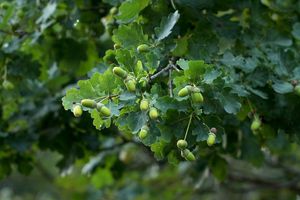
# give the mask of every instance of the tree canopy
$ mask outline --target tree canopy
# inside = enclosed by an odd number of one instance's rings
[[[35,170],[43,171],[46,176],[52,173],[51,181],[63,188],[77,188],[60,198],[85,199],[101,198],[106,199],[184,199],[213,198],[286,199],[295,198],[300,191],[300,150],[299,146],[300,138],[300,1],[294,0],[243,0],[211,1],[203,0],[66,0],[46,1],[16,0],[8,1],[0,0],[0,73],[1,77],[0,104],[0,178],[5,179],[15,171],[27,175],[33,174]],[[42,156],[47,154],[59,169],[59,173],[47,172],[47,160]],[[59,174],[69,174],[63,178]]]

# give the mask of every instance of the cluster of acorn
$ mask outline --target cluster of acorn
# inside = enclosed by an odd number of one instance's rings
[[[201,103],[205,100],[204,99],[201,93],[199,88],[195,86],[187,85],[178,92],[178,96],[181,97],[185,97],[189,95],[193,103]]]
[[[187,160],[190,161],[194,161],[195,159],[195,157],[193,153],[188,149],[187,148],[188,144],[186,140],[185,139],[181,139],[177,141],[177,146],[181,151],[181,156]],[[213,146],[211,145],[215,144],[216,136],[217,129],[215,128],[211,128],[209,134],[208,133],[207,144],[209,146]]]
[[[110,109],[105,106],[105,105],[100,102],[97,103],[95,100],[89,99],[85,99],[81,100],[81,105],[78,104],[74,105],[73,109],[73,113],[75,117],[80,117],[82,114],[83,113],[82,106],[89,108],[95,109],[93,108],[96,108],[104,117],[108,117],[112,114],[111,113]]]
[[[195,157],[193,153],[188,149],[187,148],[188,144],[186,140],[181,139],[177,141],[177,146],[181,151],[181,156],[187,160],[190,161],[194,161],[195,159]]]
[[[158,108],[152,107],[150,107],[150,103],[148,99],[143,98],[140,102],[140,110],[145,112],[149,110],[149,115],[150,119],[155,120],[159,117],[159,113],[157,109]],[[144,125],[141,129],[138,135],[141,140],[147,137],[149,131],[149,127],[146,125]]]

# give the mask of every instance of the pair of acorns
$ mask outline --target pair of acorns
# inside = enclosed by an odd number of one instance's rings
[[[128,74],[125,70],[120,67],[114,67],[113,69],[113,73],[117,76],[123,79],[124,83],[126,87],[129,92],[135,92],[136,90],[136,81],[135,77],[130,74]]]
[[[190,161],[194,161],[195,159],[195,157],[193,153],[188,149],[187,148],[188,144],[186,140],[181,139],[177,141],[177,146],[181,151],[181,156],[187,160]],[[215,144],[216,137],[215,132],[216,134],[217,130],[216,128],[211,128],[209,134],[208,133],[207,144],[209,146],[213,146],[211,145]]]
[[[193,153],[188,149],[187,148],[188,144],[186,140],[181,139],[177,141],[177,146],[181,151],[181,156],[187,160],[190,161],[195,161],[196,159]]]
[[[152,107],[150,108],[150,104],[149,100],[144,98],[144,99],[141,100],[140,105],[140,110],[143,111],[148,111],[149,107],[150,109],[149,111],[149,115],[150,119],[155,120],[159,117],[159,115],[158,110],[154,107]],[[146,125],[144,125],[141,129],[138,135],[141,140],[145,139],[147,136],[149,131],[149,127]]]
[[[140,103],[140,110],[143,111],[147,111],[150,108],[151,109],[149,111],[149,116],[152,120],[156,120],[159,116],[159,114],[157,108],[153,107],[149,108],[151,107],[150,106],[150,103],[148,99],[142,99]]]
[[[84,99],[82,100],[81,101],[81,105],[78,105],[78,104],[73,107],[73,113],[75,117],[80,117],[82,114],[83,113],[82,106],[89,108],[96,108],[104,117],[108,117],[112,114],[111,113],[110,109],[105,106],[105,105],[100,102],[97,103],[95,100],[89,99]]]
[[[204,99],[201,93],[199,88],[195,86],[187,85],[178,92],[178,96],[181,97],[185,97],[189,95],[190,95],[191,98],[194,103],[201,103],[205,100]]]

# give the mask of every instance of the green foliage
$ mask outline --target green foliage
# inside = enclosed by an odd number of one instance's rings
[[[159,161],[177,166],[185,163],[202,173],[206,168],[219,180],[225,182],[232,177],[230,162],[232,158],[260,167],[266,163],[268,156],[275,156],[287,163],[292,162],[292,149],[299,144],[300,117],[299,113],[300,49],[300,4],[296,1],[252,1],[154,0],[107,0],[103,1],[81,0],[71,2],[67,0],[47,1],[1,1],[0,20],[0,65],[1,80],[0,100],[1,104],[0,145],[1,178],[9,174],[15,166],[23,174],[29,173],[34,163],[33,151],[48,150],[56,151],[63,156],[56,165],[62,170],[74,164],[76,160],[85,160],[105,149],[111,157],[104,154],[91,171],[91,182],[95,188],[104,188],[112,186],[123,172],[120,168],[130,163],[125,157],[132,153],[123,153],[122,159],[114,156],[125,149],[124,145],[130,143],[142,145]]]

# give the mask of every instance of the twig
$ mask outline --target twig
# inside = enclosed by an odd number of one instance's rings
[[[101,99],[101,101],[108,99],[115,98],[113,97],[117,97],[120,95],[116,94],[111,94],[113,95],[107,95],[95,98],[93,100],[97,101]]]
[[[173,85],[172,72],[172,68],[170,68],[169,71],[169,79],[168,83],[169,89],[169,94],[172,99],[173,95]]]
[[[255,112],[255,111],[252,106],[250,101],[249,98],[246,98],[248,104],[252,114],[256,113]]]
[[[172,68],[172,65],[168,64],[165,68],[161,69],[160,71],[156,73],[149,77],[151,78],[148,79],[152,80],[156,78],[163,73],[167,71],[171,68]]]
[[[190,116],[190,117],[187,128],[185,134],[184,139],[185,141],[189,130],[192,119],[193,115],[193,112]]]
[[[1,29],[0,28],[0,32],[1,32],[8,35],[18,36],[21,37],[27,34],[29,33],[27,32],[22,31],[20,30],[16,31],[12,32],[14,31],[8,31]]]
[[[177,11],[175,4],[173,0],[171,0],[171,4],[175,11],[176,9]]]
[[[12,32],[1,29],[0,28],[0,32],[10,35],[11,35],[15,34]]]
[[[250,184],[255,185],[255,186],[247,188],[239,188],[241,189],[235,188],[231,188],[239,192],[244,192],[262,189],[265,188],[276,189],[285,188],[296,192],[300,192],[300,187],[296,186],[300,179],[297,177],[294,179],[290,181],[286,182],[281,181],[279,182],[273,182],[268,180],[260,179],[256,177],[236,176],[238,175],[229,174],[228,178],[233,181],[236,181],[246,183],[248,182]]]

